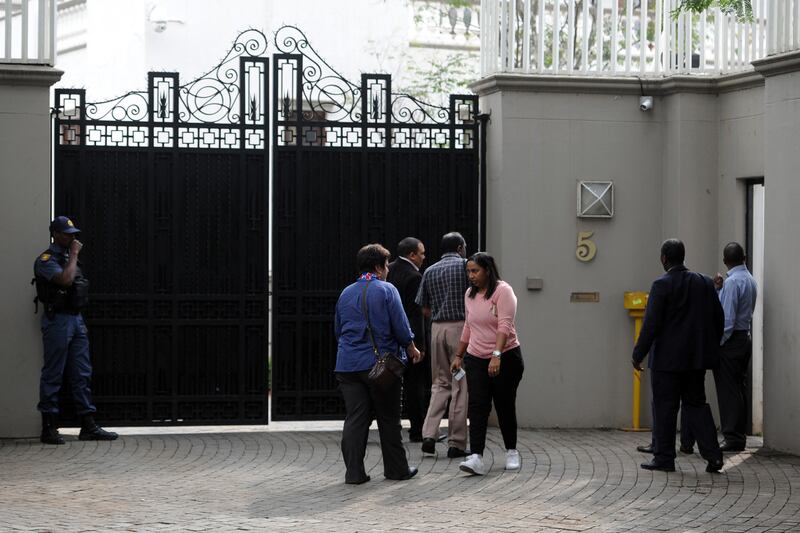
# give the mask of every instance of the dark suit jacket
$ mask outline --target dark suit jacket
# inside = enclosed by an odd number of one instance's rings
[[[689,271],[684,265],[672,269],[654,281],[651,288],[643,325],[632,358],[640,364],[653,346],[653,350],[649,362],[650,369],[660,371],[679,371],[709,369],[719,366],[719,346],[724,326],[724,314],[712,280],[706,276]]]
[[[415,337],[415,344],[419,350],[424,350],[424,331],[425,333],[424,322],[421,307],[416,304],[415,300],[420,284],[422,277],[421,273],[415,269],[413,265],[403,259],[399,259],[389,264],[389,272],[387,277],[387,281],[396,287],[400,295],[403,307]]]

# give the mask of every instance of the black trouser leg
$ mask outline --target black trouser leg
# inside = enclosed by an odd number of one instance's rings
[[[686,410],[681,407],[680,410],[680,417],[681,421],[680,426],[680,442],[682,447],[689,448],[693,448],[695,440],[690,430],[686,415]],[[655,427],[651,431],[651,448],[655,449]],[[655,412],[654,402],[651,401],[651,407],[653,426],[655,426]]]
[[[384,468],[384,476],[390,479],[398,479],[408,475],[408,463],[402,442],[400,418],[401,414],[401,383],[399,379],[389,390],[385,391],[370,388],[370,392],[378,425]]]
[[[468,394],[468,411],[470,448],[471,452],[477,454],[483,454],[485,447],[488,418],[491,408],[491,386],[488,371],[489,360],[475,357],[467,354],[463,361],[466,374]]]
[[[651,379],[653,398],[654,424],[654,460],[661,464],[674,464],[675,455],[675,440],[678,412],[680,405],[681,390],[680,383],[682,374],[677,372],[668,372],[651,370]]]
[[[517,347],[502,354],[500,370],[498,376],[490,379],[493,400],[505,446],[506,449],[516,449],[517,441],[516,394],[524,369],[524,365],[520,348]]]
[[[367,477],[364,467],[364,460],[368,438],[369,427],[372,420],[372,401],[365,377],[369,372],[341,372],[336,374],[340,390],[344,398],[346,413],[342,435],[341,449],[346,468],[345,480],[349,483],[356,483],[362,481]]]
[[[418,364],[409,363],[403,378],[403,387],[405,398],[405,404],[410,423],[409,436],[413,439],[422,439],[422,428],[427,411],[430,397],[431,379],[431,370],[429,362],[427,358]]]
[[[752,344],[748,334],[741,332],[734,332],[733,336],[722,346],[719,369],[715,369],[714,374],[720,413],[720,426],[725,440],[728,444],[745,446],[746,441],[747,391],[747,375],[749,363],[751,356]]]
[[[686,411],[686,422],[691,433],[696,439],[701,456],[708,461],[721,460],[722,454],[717,439],[716,428],[710,406],[706,403],[705,388],[705,370],[687,371],[685,377],[681,382],[681,409]]]
[[[681,421],[680,428],[680,438],[681,446],[687,448],[693,448],[695,442],[695,438],[690,427],[687,414],[687,409],[682,405],[680,412]]]

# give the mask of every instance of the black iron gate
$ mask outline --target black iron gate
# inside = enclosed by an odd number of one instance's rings
[[[342,78],[321,59],[296,27],[283,27],[275,34],[271,81],[266,37],[255,29],[242,33],[218,67],[196,80],[181,86],[178,73],[149,73],[147,92],[134,92],[108,102],[86,103],[84,90],[56,90],[54,114],[55,212],[72,216],[84,232],[86,245],[80,256],[92,285],[92,304],[87,313],[94,367],[93,393],[103,423],[111,425],[266,423],[268,414],[269,169],[273,172],[272,418],[278,420],[341,418],[345,412],[333,376],[336,348],[332,325],[333,307],[342,288],[354,279],[355,251],[366,242],[382,242],[391,249],[402,238],[413,234],[424,241],[430,258],[436,258],[442,233],[459,230],[475,250],[481,236],[478,105],[476,95],[451,96],[448,108],[427,105],[407,95],[393,93],[390,75],[363,75],[359,86]]]
[[[87,243],[80,256],[92,285],[92,304],[86,313],[94,365],[93,390],[100,417],[108,425],[171,424],[267,423],[268,279],[268,60],[262,57],[268,44],[261,32],[249,31],[241,35],[220,65],[197,80],[181,86],[177,73],[149,73],[147,92],[134,92],[108,102],[86,103],[84,90],[55,90],[54,131],[55,211],[75,217]]]
[[[273,54],[273,238],[273,420],[342,418],[344,411],[333,373],[336,351],[333,329],[333,310],[341,289],[355,279],[355,253],[364,243],[381,242],[392,250],[402,237],[417,236],[425,243],[429,258],[438,258],[439,241],[445,232],[459,230],[473,249],[479,247],[480,209],[479,141],[477,96],[450,96],[449,108],[427,105],[407,95],[393,93],[391,76],[365,74],[358,86],[344,79],[325,63],[296,28],[284,26],[274,37],[279,53]]]

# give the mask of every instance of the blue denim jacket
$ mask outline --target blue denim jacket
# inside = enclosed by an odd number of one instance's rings
[[[370,369],[375,364],[375,357],[367,329],[367,323],[362,306],[362,293],[367,280],[360,279],[343,290],[336,305],[334,328],[338,344],[335,372],[356,372]],[[378,279],[371,279],[367,289],[367,302],[373,334],[380,353],[389,352],[398,354],[402,361],[407,364],[405,349],[414,338],[397,289],[391,284]]]

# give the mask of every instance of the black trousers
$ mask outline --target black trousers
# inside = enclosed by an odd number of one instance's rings
[[[373,416],[377,419],[384,469],[384,476],[390,479],[398,479],[408,474],[408,464],[401,436],[400,410],[401,382],[399,381],[388,391],[384,392],[373,389],[369,384],[367,378],[369,371],[360,372],[337,372],[336,376],[344,399],[346,411],[341,444],[342,453],[346,468],[345,481],[353,483],[364,480],[367,476],[364,466],[369,429]]]
[[[410,422],[409,437],[418,439],[422,438],[422,428],[429,405],[431,393],[431,368],[430,361],[427,357],[417,364],[408,363],[403,379],[403,389],[406,411]]]
[[[484,454],[488,418],[493,402],[496,411],[499,424],[506,449],[517,449],[516,393],[524,371],[524,364],[520,348],[516,347],[502,354],[499,374],[494,377],[489,376],[488,371],[489,359],[480,358],[467,354],[464,359],[463,364],[468,382],[468,410],[470,447],[471,453]]]
[[[678,412],[680,408],[686,412],[682,424],[686,424],[691,435],[696,439],[701,456],[707,460],[719,460],[722,456],[717,439],[716,428],[710,406],[706,403],[705,388],[705,370],[694,370],[679,372],[653,371],[650,372],[653,395],[654,427],[654,461],[663,464],[674,464],[675,454],[675,440]]]
[[[682,447],[691,448],[694,446],[695,441],[694,437],[691,433],[685,409],[681,409],[680,412],[681,427],[680,434],[680,442]],[[653,429],[651,433],[651,447],[655,450],[655,429]],[[651,401],[651,409],[653,425],[655,425],[655,411],[654,402]]]
[[[726,442],[737,446],[746,444],[747,398],[747,382],[748,370],[752,352],[752,341],[747,331],[735,331],[722,347],[719,368],[714,370],[714,375],[720,414],[720,428]]]

